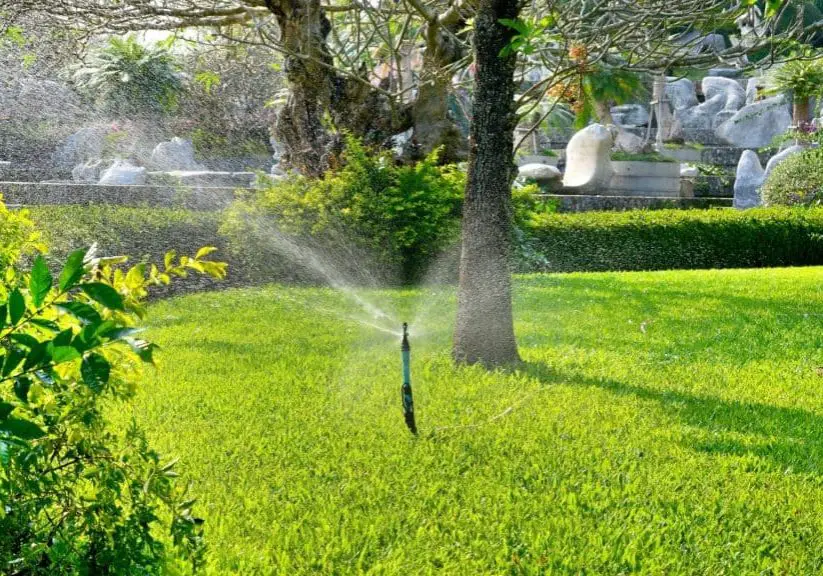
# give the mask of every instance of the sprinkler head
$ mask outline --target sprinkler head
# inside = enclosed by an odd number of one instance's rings
[[[408,337],[408,323],[404,322],[402,326],[403,329],[402,334],[402,341],[401,348],[405,351],[410,350],[410,347]]]

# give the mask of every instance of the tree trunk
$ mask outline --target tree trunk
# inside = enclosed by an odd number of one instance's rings
[[[414,103],[392,103],[387,96],[370,85],[369,70],[350,71],[360,77],[345,76],[334,69],[334,62],[327,48],[327,39],[332,27],[322,8],[320,0],[266,0],[268,9],[276,16],[280,30],[280,40],[286,52],[285,71],[289,86],[289,96],[276,121],[275,136],[283,146],[282,163],[308,176],[321,177],[334,163],[334,157],[343,149],[339,134],[344,131],[360,138],[367,144],[375,146],[391,146],[391,137],[414,127],[413,151],[408,155],[410,159],[419,159],[439,147],[443,148],[440,159],[443,163],[465,159],[465,139],[448,114],[448,98],[452,79],[442,68],[457,61],[461,56],[459,47],[441,25],[431,24],[428,28],[421,83]]]
[[[500,55],[513,36],[513,31],[500,23],[501,19],[517,19],[520,7],[518,0],[480,0],[476,7],[474,45],[476,68],[473,112],[470,139],[468,182],[465,195],[457,313],[453,354],[457,362],[480,363],[491,366],[514,362],[519,359],[513,326],[510,262],[512,224],[511,187],[515,170],[513,147],[513,134],[516,123],[514,104],[516,54]]]
[[[275,136],[284,148],[281,162],[307,176],[320,177],[327,171],[342,148],[339,133],[343,131],[351,133],[370,145],[382,145],[388,143],[391,137],[412,127],[411,106],[392,107],[386,96],[370,86],[366,70],[354,71],[360,78],[342,75],[334,69],[334,62],[328,50],[327,39],[332,27],[321,6],[320,0],[266,0],[268,9],[276,16],[280,30],[280,40],[287,53],[285,60],[285,71],[289,86],[289,97],[278,115],[275,127]]]
[[[809,119],[810,99],[807,97],[803,98],[795,96],[793,102],[793,126],[798,129],[810,120]]]
[[[448,27],[434,22],[427,24],[425,31],[426,45],[418,90],[412,111],[414,130],[411,149],[407,151],[410,159],[418,160],[436,148],[441,148],[440,161],[446,164],[466,160],[467,148],[465,138],[449,114],[449,97],[453,74],[446,68],[460,59],[464,55],[452,36],[463,24],[462,20]]]

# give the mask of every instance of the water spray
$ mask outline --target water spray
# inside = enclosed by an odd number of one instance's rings
[[[408,324],[403,322],[403,334],[401,348],[403,371],[403,381],[401,393],[405,422],[412,434],[417,434],[417,430],[415,421],[414,406],[410,374],[410,346],[408,338]]]

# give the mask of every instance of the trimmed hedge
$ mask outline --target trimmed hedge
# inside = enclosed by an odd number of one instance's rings
[[[700,210],[668,210],[561,214],[532,212],[519,214],[518,221],[523,229],[518,235],[521,272],[554,272],[771,267],[780,266],[823,265],[823,208],[791,208],[775,207],[741,211],[726,209]],[[43,206],[31,208],[31,217],[51,251],[50,257],[57,266],[72,249],[98,242],[104,254],[130,254],[133,258],[160,261],[168,249],[193,252],[203,245],[218,246],[215,257],[229,263],[228,281],[218,283],[196,279],[179,284],[175,290],[207,289],[273,282],[322,282],[283,256],[274,260],[257,238],[246,237],[247,246],[239,246],[237,237],[230,240],[219,231],[226,214],[169,209],[104,206]],[[446,274],[442,279],[456,280],[457,257],[455,253],[446,268],[454,268],[455,275]]]
[[[534,214],[526,224],[530,252],[541,254],[542,262],[532,265],[530,271],[549,271],[554,272],[779,267],[823,264],[823,209],[785,208],[774,207],[740,211],[725,209],[701,210],[674,210],[584,213],[576,214]]]

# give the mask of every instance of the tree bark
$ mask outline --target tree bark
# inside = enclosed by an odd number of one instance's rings
[[[465,195],[457,313],[453,353],[455,361],[495,366],[519,360],[513,325],[510,260],[512,226],[511,185],[515,171],[513,144],[513,133],[517,122],[514,105],[516,54],[501,55],[501,51],[510,43],[514,31],[500,23],[500,19],[517,19],[520,8],[518,0],[480,0],[476,11],[474,46],[476,68],[473,113],[470,138],[468,182]]]
[[[453,25],[445,26],[437,22],[430,22],[425,29],[426,46],[417,95],[412,110],[414,129],[412,141],[413,146],[408,155],[413,160],[418,160],[436,148],[441,148],[439,160],[444,163],[451,163],[465,160],[467,153],[466,139],[449,114],[449,98],[452,76],[447,67],[456,62],[464,55],[452,36],[464,22],[461,20]]]
[[[465,139],[448,114],[448,98],[452,78],[442,69],[460,59],[460,49],[441,24],[436,22],[429,24],[421,80],[416,101],[407,104],[397,103],[393,106],[386,95],[370,85],[367,69],[352,72],[347,76],[337,71],[327,45],[331,24],[318,0],[266,0],[268,9],[276,16],[280,32],[280,40],[286,52],[285,70],[289,86],[289,96],[276,121],[275,136],[283,147],[282,163],[310,177],[321,177],[334,163],[334,157],[343,149],[339,134],[344,131],[359,137],[369,146],[390,146],[392,137],[414,127],[413,148],[407,159],[417,160],[441,146],[440,162],[454,162],[465,158]]]
[[[355,71],[361,78],[345,76],[336,70],[326,40],[332,28],[319,0],[266,0],[268,8],[276,17],[280,31],[280,40],[286,52],[285,71],[289,86],[289,95],[276,120],[275,135],[283,146],[282,164],[310,177],[320,177],[334,164],[334,157],[343,149],[339,133],[345,131],[361,138],[368,145],[384,145],[395,135],[412,127],[411,105],[392,107],[386,95],[370,87],[366,70]]]
[[[799,97],[795,96],[793,103],[793,124],[795,128],[799,129],[809,121],[810,98],[806,97]]]

